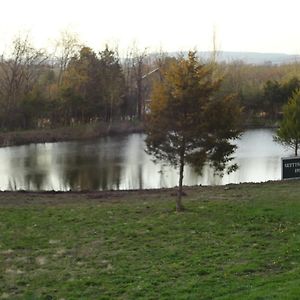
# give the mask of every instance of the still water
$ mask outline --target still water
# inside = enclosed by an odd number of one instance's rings
[[[178,181],[178,172],[172,168],[159,163],[153,163],[152,158],[144,152],[145,145],[144,141],[145,135],[139,134],[134,134],[124,137],[108,137],[91,141],[50,143],[42,144],[33,144],[24,146],[0,148],[0,190],[77,190],[134,189],[168,187],[176,186]],[[234,156],[239,167],[237,171],[223,177],[214,176],[213,172],[209,167],[205,167],[201,176],[197,175],[192,168],[186,167],[184,179],[184,185],[214,185],[244,182],[259,182],[271,180],[277,180],[281,178],[281,157],[292,155],[292,152],[273,142],[273,131],[266,129],[245,131],[241,139],[237,141],[238,148]]]

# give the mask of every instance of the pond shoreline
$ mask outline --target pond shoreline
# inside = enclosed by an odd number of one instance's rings
[[[0,132],[0,147],[5,147],[25,145],[36,143],[49,143],[73,141],[87,140],[91,140],[107,136],[121,135],[125,135],[133,133],[144,133],[144,125],[142,122],[132,121],[120,121],[109,124],[111,123],[102,122],[91,124],[75,125],[75,126],[56,128],[50,128],[26,130],[22,130],[5,132]],[[243,127],[243,131],[254,129],[277,129],[278,125],[266,125],[264,126],[252,124],[248,124]]]
[[[154,162],[152,157],[145,151],[145,133],[129,133],[138,131],[136,127],[125,127],[120,131],[112,130],[103,134],[101,138],[68,142],[42,143],[1,148],[0,155],[1,164],[0,173],[0,189],[14,191],[18,190],[79,191],[86,191],[140,189],[148,189],[164,187],[173,187],[178,185],[178,170],[162,161]],[[273,139],[274,131],[269,129],[262,129],[258,130],[246,130],[236,142],[237,148],[233,158],[235,163],[239,165],[238,171],[229,174],[225,173],[223,177],[216,176],[211,166],[207,165],[202,169],[202,174],[198,174],[189,164],[185,167],[184,184],[189,186],[198,185],[225,185],[230,183],[251,182],[263,182],[271,180],[279,180],[281,176],[280,170],[281,162],[280,158],[287,152],[281,145],[275,143]],[[86,134],[83,138],[87,138]]]
[[[93,190],[71,191],[50,191],[46,190],[34,191],[19,190],[15,191],[0,191],[0,207],[9,206],[25,206],[40,205],[53,206],[51,205],[82,204],[113,203],[127,202],[127,200],[140,198],[142,202],[144,199],[149,197],[154,200],[164,201],[162,197],[173,198],[177,197],[177,187],[171,187],[169,188],[135,189],[119,190]],[[214,195],[214,193],[227,193],[231,191],[245,190],[250,190],[255,188],[266,189],[270,188],[272,186],[282,187],[287,186],[293,187],[298,186],[300,181],[299,178],[291,181],[278,180],[256,183],[244,183],[220,185],[204,185],[184,186],[184,191],[183,202],[185,198],[189,198],[193,195],[201,195],[202,193],[206,195]]]
[[[132,133],[141,133],[145,130],[143,124],[139,122],[125,121],[110,123],[103,122],[92,124],[78,125],[71,127],[51,128],[13,131],[9,132],[0,132],[0,147],[6,147],[24,145],[35,143],[47,143],[71,141],[90,140],[107,136],[131,134]]]

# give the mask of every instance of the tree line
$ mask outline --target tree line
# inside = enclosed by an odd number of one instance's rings
[[[281,119],[283,105],[287,103],[293,92],[300,88],[300,63],[296,62],[287,64],[275,65],[268,63],[260,65],[248,64],[241,61],[234,61],[230,63],[222,63],[218,65],[219,71],[223,75],[223,82],[220,90],[220,94],[235,93],[240,104],[243,108],[244,120],[253,124],[257,121],[263,124],[265,120],[273,123]]]
[[[49,127],[69,126],[100,121],[111,122],[118,120],[143,120],[153,88],[153,81],[162,80],[162,71],[176,59],[162,52],[153,54],[133,46],[121,58],[117,49],[106,45],[103,50],[97,52],[87,46],[80,43],[76,35],[64,32],[56,44],[55,51],[51,55],[44,50],[37,49],[33,46],[28,37],[20,37],[15,39],[12,44],[12,50],[8,55],[2,54],[0,62],[0,117],[2,130],[10,130]],[[222,79],[218,92],[219,96],[234,93],[243,109],[245,120],[265,119],[275,121],[280,117],[282,105],[286,103],[294,91],[300,87],[300,82],[298,78],[300,71],[300,64],[296,62],[291,64],[283,65],[251,65],[238,61],[218,63],[209,60],[208,64],[214,64],[215,71]]]
[[[27,37],[14,39],[11,53],[1,56],[0,65],[0,109],[1,129],[6,130],[66,126],[100,121],[111,122],[122,119],[134,119],[143,120],[145,87],[143,83],[143,78],[150,70],[154,64],[146,54],[146,52],[133,48],[128,52],[126,57],[121,59],[117,50],[106,45],[104,49],[98,52],[80,43],[76,37],[68,33],[64,33],[58,42],[54,54],[49,55],[46,51],[35,49]]]

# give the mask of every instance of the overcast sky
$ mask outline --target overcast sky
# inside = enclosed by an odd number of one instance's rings
[[[300,54],[300,0],[161,0],[50,0],[2,0],[1,5],[0,32],[0,52],[7,48],[15,35],[29,31],[33,41],[37,47],[49,47],[54,39],[58,38],[60,31],[68,29],[79,34],[82,42],[96,50],[101,49],[105,43],[118,43],[121,49],[125,49],[135,41],[141,48],[146,47],[156,50],[161,47],[166,51],[188,50],[194,48],[201,50],[211,50],[214,28],[216,33],[218,50],[231,51],[276,52],[294,54]]]

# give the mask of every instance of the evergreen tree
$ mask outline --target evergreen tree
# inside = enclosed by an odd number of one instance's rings
[[[208,66],[200,63],[195,52],[189,52],[187,60],[182,57],[171,64],[162,75],[162,79],[155,84],[150,107],[150,112],[146,120],[146,131],[147,135],[146,142],[148,153],[153,154],[156,158],[165,160],[179,169],[179,185],[176,206],[177,212],[184,209],[181,201],[184,169],[185,163],[191,163],[200,173],[205,162],[209,162],[217,172],[223,173],[228,162],[232,160],[231,156],[237,146],[229,143],[240,135],[239,122],[240,110],[233,97],[229,96],[222,99],[214,99],[213,94],[220,88],[220,80],[214,80],[212,69]],[[236,164],[228,168],[228,172],[235,170]]]
[[[289,100],[287,104],[283,108],[283,118],[281,122],[280,121],[280,126],[274,138],[275,141],[281,144],[290,148],[294,149],[295,156],[299,155],[298,154],[298,150],[300,145],[300,90],[297,90]]]

